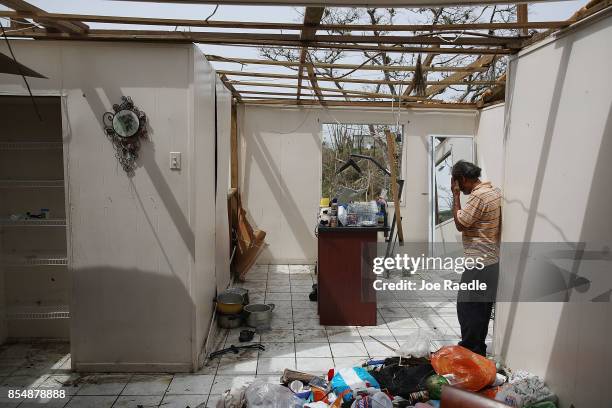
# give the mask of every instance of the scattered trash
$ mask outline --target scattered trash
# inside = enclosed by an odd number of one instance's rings
[[[366,390],[370,388],[380,389],[380,385],[377,381],[367,370],[362,367],[352,367],[354,368],[341,369],[336,372],[331,382],[331,387],[336,394],[340,394],[347,390],[352,391],[344,394],[344,400],[349,402],[352,397],[352,393],[361,390]]]
[[[266,383],[260,380],[256,380],[252,384],[248,386],[245,392],[246,408],[302,408],[305,401],[294,395],[292,391],[285,387],[279,384],[274,384]]]
[[[387,389],[391,395],[397,395],[409,400],[414,397],[414,393],[427,391],[426,379],[435,373],[433,368],[428,359],[408,359],[396,357],[386,359],[383,366],[380,370],[370,372],[374,376],[379,383],[381,389]],[[417,400],[421,400],[422,396],[418,396]]]
[[[286,369],[280,379],[280,384],[272,384],[257,380],[251,384],[229,390],[222,394],[216,408],[392,408],[396,407],[415,408],[438,408],[450,401],[462,401],[468,403],[460,406],[481,406],[473,403],[487,401],[494,406],[505,404],[517,408],[557,408],[557,398],[539,377],[524,371],[511,372],[502,365],[460,346],[445,346],[430,356],[428,346],[426,352],[424,346],[430,342],[430,333],[422,331],[398,350],[371,336],[370,337],[396,353],[396,357],[365,361],[361,367],[341,368],[330,367],[326,376],[319,376],[304,372]],[[265,349],[258,343],[244,346],[234,346],[211,353],[211,358],[227,353],[237,353],[242,349]],[[245,337],[254,331],[242,331]]]
[[[214,358],[230,353],[239,354],[240,350],[249,349],[254,349],[258,350],[265,351],[265,346],[260,343],[250,344],[251,345],[239,346],[231,345],[230,347],[223,349],[210,353],[209,357],[210,359]]]
[[[311,293],[309,295],[309,300],[315,302],[318,300],[318,284],[313,284]]]
[[[432,355],[431,363],[437,374],[441,375],[452,374],[452,377],[446,377],[450,384],[463,389],[475,392],[480,390],[494,382],[496,378],[496,368],[494,362],[461,346],[445,346]]]
[[[238,387],[233,387],[229,390],[227,390],[222,394],[221,398],[217,401],[216,408],[242,408],[246,402],[245,399],[245,392],[247,388],[247,385],[243,385]]]
[[[448,385],[449,381],[445,377],[440,375],[434,374],[426,379],[426,385],[430,398],[435,399],[441,399],[442,387],[444,385]]]
[[[415,336],[411,337],[408,341],[405,342],[400,346],[399,353],[402,357],[417,357],[415,358],[428,357],[430,354],[431,342],[433,338],[433,333],[427,330],[419,329]]]
[[[558,401],[557,397],[546,385],[543,379],[525,371],[520,370],[513,372],[508,380],[508,383],[500,387],[495,399],[513,407],[521,408],[538,403],[549,402],[556,404]]]
[[[251,341],[254,337],[255,333],[255,331],[249,330],[241,330],[239,336],[239,341],[242,342],[247,342]]]

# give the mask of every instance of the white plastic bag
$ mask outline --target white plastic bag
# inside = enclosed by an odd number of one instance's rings
[[[266,383],[260,380],[256,380],[246,389],[245,396],[247,408],[302,408],[305,401],[295,396],[291,390],[279,384],[274,384]]]
[[[244,397],[247,386],[243,385],[238,387],[232,387],[230,390],[226,390],[216,404],[216,408],[242,408],[245,401]]]
[[[401,357],[405,357],[407,358],[412,357],[419,358],[424,357],[428,357],[430,353],[430,347],[433,336],[432,332],[428,330],[418,329],[414,336],[410,337],[407,341],[403,343],[398,351]]]

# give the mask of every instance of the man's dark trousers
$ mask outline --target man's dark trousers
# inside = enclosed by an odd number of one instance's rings
[[[461,283],[469,283],[476,280],[487,284],[487,291],[459,291],[457,302],[457,312],[461,330],[461,340],[459,345],[481,355],[486,356],[486,346],[485,342],[488,330],[489,324],[496,295],[499,272],[499,264],[495,263],[487,266],[480,270],[475,268],[466,270],[462,275],[461,279]]]

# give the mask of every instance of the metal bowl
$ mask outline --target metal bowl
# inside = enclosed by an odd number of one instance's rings
[[[239,294],[225,291],[217,296],[217,311],[221,314],[237,314],[243,311],[243,296]]]

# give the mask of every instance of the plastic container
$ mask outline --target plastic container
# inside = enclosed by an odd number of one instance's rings
[[[478,391],[494,382],[496,378],[496,368],[494,362],[461,346],[447,346],[432,355],[431,364],[438,375],[453,374],[453,380],[451,384],[463,389],[474,392]]]

